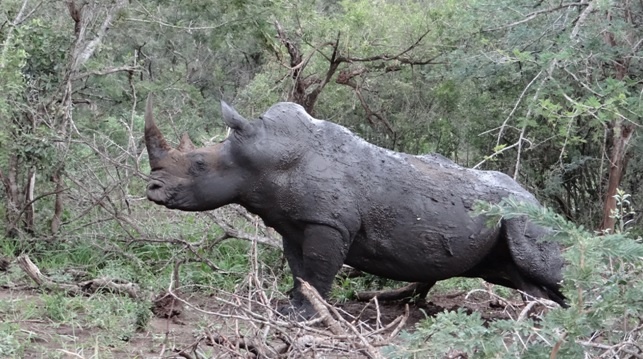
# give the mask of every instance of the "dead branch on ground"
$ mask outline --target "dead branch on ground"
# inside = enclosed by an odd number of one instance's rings
[[[138,286],[134,283],[124,281],[116,279],[104,278],[98,278],[84,281],[74,284],[56,282],[51,279],[42,273],[38,267],[33,263],[27,255],[21,255],[16,260],[20,268],[40,287],[49,291],[64,292],[72,296],[88,295],[102,291],[105,291],[128,296],[134,299],[140,298],[140,291]]]
[[[317,291],[305,281],[301,281],[303,293],[311,302],[319,314],[316,318],[306,321],[295,321],[281,315],[274,307],[275,303],[280,301],[274,296],[278,291],[275,283],[268,285],[258,269],[254,268],[249,274],[245,282],[238,287],[237,293],[229,293],[218,291],[212,298],[212,306],[217,310],[211,310],[197,305],[177,294],[182,289],[175,286],[177,281],[172,278],[166,293],[183,306],[211,318],[213,323],[201,333],[196,341],[179,348],[174,352],[196,355],[197,352],[206,352],[204,346],[216,347],[217,351],[235,357],[266,358],[280,357],[287,358],[296,358],[313,355],[345,355],[355,354],[369,358],[383,358],[377,348],[390,344],[404,326],[409,315],[408,306],[404,315],[397,318],[390,323],[382,325],[378,308],[375,328],[358,317],[354,317],[347,313],[340,313],[340,310],[324,301]],[[364,305],[378,305],[375,300]]]

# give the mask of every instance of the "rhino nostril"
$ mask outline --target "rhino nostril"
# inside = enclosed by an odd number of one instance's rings
[[[149,184],[148,185],[148,190],[153,191],[153,190],[157,190],[163,187],[160,184],[156,183],[151,183]]]

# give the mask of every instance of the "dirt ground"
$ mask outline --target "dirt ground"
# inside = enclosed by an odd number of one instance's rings
[[[7,357],[35,358],[194,358],[187,349],[206,348],[209,343],[203,340],[203,333],[214,328],[225,328],[226,333],[243,332],[244,323],[237,318],[228,318],[204,313],[222,312],[220,306],[211,296],[192,294],[184,299],[203,311],[185,305],[180,308],[180,315],[168,319],[153,317],[144,330],[124,335],[104,330],[99,326],[59,324],[49,319],[19,319],[21,315],[0,311],[0,318],[3,323],[13,325],[15,338],[22,348],[20,352]],[[482,290],[467,294],[463,292],[429,295],[426,302],[409,304],[409,317],[404,325],[404,330],[412,330],[418,321],[440,312],[462,308],[469,312],[478,311],[485,320],[506,319],[517,315],[515,307],[501,304],[496,300],[490,300],[490,295]],[[349,301],[335,304],[349,321],[356,322],[355,317],[367,326],[378,328],[384,327],[405,313],[406,304],[399,302],[379,303],[378,307],[371,303]],[[35,308],[43,304],[37,290],[31,289],[13,289],[0,287],[0,303],[20,303],[18,307]],[[211,347],[209,357],[236,357],[233,352],[216,354],[217,350]],[[0,337],[0,350],[3,343]],[[84,313],[86,317],[93,313]]]

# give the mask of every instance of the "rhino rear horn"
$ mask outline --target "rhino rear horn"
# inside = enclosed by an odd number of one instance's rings
[[[187,152],[195,150],[196,148],[192,141],[191,141],[187,132],[182,135],[179,145],[178,144],[177,150],[183,152]]]
[[[222,113],[223,120],[227,126],[237,131],[243,132],[247,132],[250,130],[251,126],[248,120],[241,116],[234,108],[223,101],[221,101]]]
[[[152,94],[149,94],[147,100],[145,114],[145,141],[149,157],[150,163],[161,159],[171,148],[156,125],[154,119],[152,107]]]

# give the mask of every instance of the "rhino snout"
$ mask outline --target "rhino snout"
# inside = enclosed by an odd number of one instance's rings
[[[162,183],[158,181],[150,181],[147,186],[147,195],[148,199],[158,204],[163,204],[164,200],[163,199],[163,183]]]
[[[152,182],[148,183],[147,188],[148,193],[151,191],[155,191],[160,189],[163,187],[162,183],[155,181],[150,181]]]

